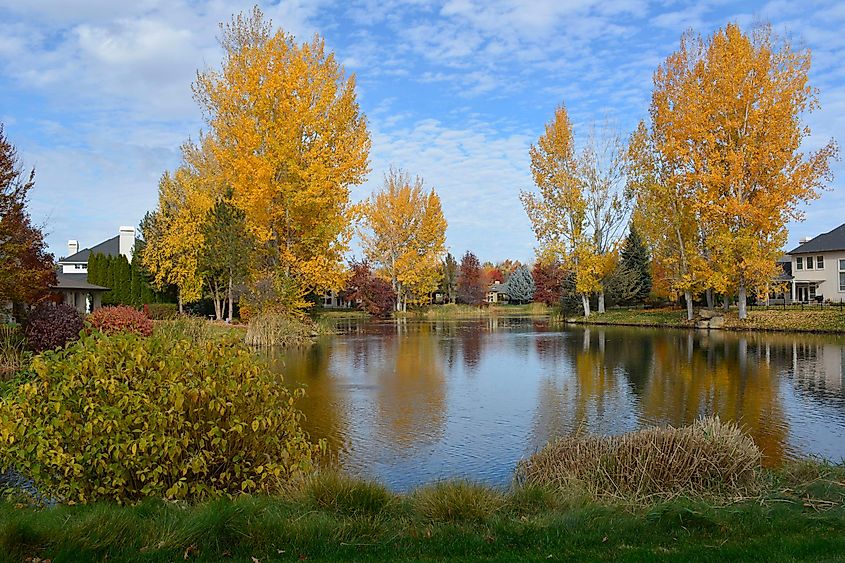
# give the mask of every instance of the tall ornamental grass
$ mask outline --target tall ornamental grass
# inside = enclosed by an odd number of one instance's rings
[[[739,497],[747,495],[758,489],[761,464],[761,452],[752,439],[733,422],[724,423],[717,418],[700,419],[689,427],[654,427],[618,436],[574,436],[558,439],[518,465],[515,478],[521,484],[550,486],[560,489],[580,490],[595,498],[615,498],[629,500],[647,500],[651,498],[673,498],[681,496],[702,496]]]

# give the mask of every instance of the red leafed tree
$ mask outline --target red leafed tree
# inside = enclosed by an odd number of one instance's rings
[[[26,207],[28,191],[34,186],[34,170],[27,174],[23,172],[15,148],[6,138],[2,124],[0,124],[0,303],[12,303],[16,308],[25,303],[35,303],[49,297],[49,286],[56,281],[52,255],[47,252],[41,229],[33,226]]]
[[[495,282],[503,283],[506,281],[503,272],[497,267],[491,263],[485,263],[482,267],[482,281],[485,286],[488,286]]]
[[[532,275],[535,285],[534,301],[544,303],[547,305],[554,305],[560,302],[563,294],[566,276],[566,272],[559,263],[554,262],[550,263],[543,263],[539,261],[534,264],[532,271]]]
[[[463,257],[459,268],[457,294],[457,300],[462,303],[472,305],[478,305],[483,302],[485,294],[484,282],[482,278],[482,269],[477,257],[472,253],[468,251]]]
[[[390,315],[396,302],[396,293],[390,283],[385,280],[374,275],[367,260],[360,262],[352,261],[350,265],[352,273],[344,293],[345,300],[356,302],[358,308],[375,316],[386,317]]]

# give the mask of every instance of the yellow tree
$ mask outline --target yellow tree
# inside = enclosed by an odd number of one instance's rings
[[[651,112],[652,124],[648,142],[657,168],[664,172],[662,180],[651,185],[659,192],[669,190],[682,194],[683,205],[667,213],[660,205],[650,213],[653,222],[685,223],[692,220],[697,227],[685,257],[681,243],[673,260],[687,265],[678,286],[687,292],[690,313],[690,291],[704,287],[737,292],[740,319],[746,317],[746,291],[765,287],[775,275],[775,260],[786,239],[786,222],[802,218],[798,205],[818,196],[818,191],[830,177],[829,161],[838,151],[832,141],[817,151],[805,155],[800,145],[810,132],[800,117],[818,107],[816,90],[809,86],[810,51],[794,51],[789,43],[775,38],[767,25],[748,35],[732,23],[706,40],[698,36],[684,35],[680,48],[657,70]]]
[[[443,215],[439,198],[433,189],[426,193],[422,179],[418,176],[412,181],[410,175],[403,171],[392,168],[385,174],[383,188],[362,204],[363,227],[360,231],[366,256],[378,266],[385,277],[390,280],[397,295],[396,311],[406,310],[408,302],[423,303],[428,301],[430,293],[437,289],[441,274],[440,262],[445,252],[445,234],[447,223]]]
[[[301,45],[283,30],[272,31],[271,24],[256,7],[250,14],[238,16],[222,27],[221,43],[226,54],[220,70],[199,73],[194,87],[195,97],[203,107],[214,138],[215,155],[227,185],[232,189],[232,203],[245,212],[247,225],[262,249],[262,262],[255,267],[254,281],[275,287],[275,303],[294,311],[306,305],[302,297],[309,291],[341,287],[344,274],[342,256],[348,247],[351,223],[349,197],[350,186],[361,183],[368,172],[369,133],[356,99],[354,76],[348,76],[319,36]]]
[[[145,219],[142,230],[146,242],[141,260],[153,277],[154,284],[160,287],[170,284],[177,286],[181,313],[183,303],[197,301],[202,297],[203,281],[199,271],[199,257],[203,244],[202,225],[209,210],[224,191],[218,166],[211,150],[212,140],[208,137],[203,137],[199,146],[189,142],[182,146],[183,162],[172,174],[165,172],[159,183],[159,195],[157,209]]]
[[[737,25],[730,25],[718,31],[704,44],[690,74],[698,97],[687,102],[691,104],[689,120],[699,124],[691,129],[684,156],[690,164],[694,180],[702,186],[701,214],[705,222],[714,227],[708,250],[716,265],[715,269],[737,293],[740,319],[746,317],[746,292],[763,288],[776,276],[776,260],[787,238],[786,222],[801,218],[799,204],[818,197],[818,192],[830,178],[829,160],[837,154],[833,140],[817,151],[806,154],[801,151],[801,143],[811,132],[800,119],[818,106],[816,90],[810,87],[808,80],[811,58],[809,50],[794,51],[790,44],[773,37],[770,26],[760,27],[750,34],[744,34]]]
[[[585,316],[590,316],[590,294],[599,294],[599,311],[604,312],[604,290],[602,282],[615,267],[617,246],[629,213],[629,205],[620,190],[623,176],[624,152],[617,136],[604,129],[600,137],[592,133],[582,152],[576,153],[571,123],[565,108],[561,105],[555,112],[553,120],[546,125],[544,133],[530,150],[532,175],[540,194],[524,191],[519,194],[540,245],[538,253],[544,262],[560,262],[575,274],[576,292],[580,294]]]

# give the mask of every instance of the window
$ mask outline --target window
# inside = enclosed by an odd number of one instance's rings
[[[839,259],[839,291],[845,291],[845,259]]]
[[[799,270],[803,270],[803,258],[801,257],[797,257],[796,260],[796,269]]]
[[[805,266],[806,270],[810,270],[814,269],[814,261],[812,256],[807,256],[806,259]]]
[[[817,269],[824,269],[824,257],[822,256],[817,256],[816,259],[816,265]]]

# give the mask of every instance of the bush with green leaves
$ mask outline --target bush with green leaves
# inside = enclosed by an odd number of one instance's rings
[[[11,467],[32,480],[42,494],[62,501],[87,502],[103,498],[124,502],[150,497],[173,499],[194,499],[243,493],[276,493],[302,481],[311,471],[324,445],[311,443],[301,426],[301,413],[294,406],[300,391],[292,392],[243,344],[232,338],[200,343],[154,335],[146,338],[130,333],[105,334],[93,331],[71,347],[37,356],[31,365],[36,377],[0,401],[0,471]]]
[[[44,303],[35,308],[28,317],[25,332],[28,347],[35,352],[59,348],[78,338],[83,326],[83,319],[79,312],[72,306],[63,304]]]

